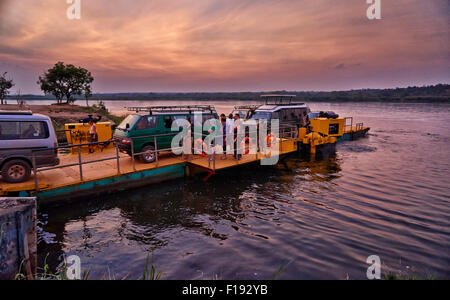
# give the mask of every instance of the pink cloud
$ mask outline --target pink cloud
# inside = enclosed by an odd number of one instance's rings
[[[82,20],[70,22],[65,15],[68,4],[59,0],[44,0],[26,1],[1,1],[0,12],[0,70],[7,70],[16,78],[17,86],[28,92],[39,92],[35,80],[42,71],[59,61],[81,65],[92,71],[96,79],[94,88],[96,92],[119,91],[188,91],[284,89],[306,90],[317,89],[322,90],[432,83],[449,81],[450,56],[448,0],[427,1],[413,0],[383,1],[382,20],[370,21],[365,17],[366,1],[352,0],[337,3],[331,0],[301,1],[174,0],[158,1],[138,1],[115,0],[82,1]]]

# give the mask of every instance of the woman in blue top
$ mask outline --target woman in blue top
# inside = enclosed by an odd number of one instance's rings
[[[223,117],[221,117],[222,130],[223,136],[223,154],[221,158],[223,160],[227,159],[226,158],[227,146],[226,140],[227,130],[227,125],[226,127],[227,120],[225,116]]]

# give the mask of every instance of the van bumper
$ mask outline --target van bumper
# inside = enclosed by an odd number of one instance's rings
[[[131,156],[131,144],[124,144],[120,141],[122,141],[122,138],[116,137],[114,137],[114,144],[118,149],[120,152],[125,153]]]
[[[118,145],[117,143],[117,146],[120,152],[127,153],[129,155],[131,155],[131,145],[123,144],[119,143]]]

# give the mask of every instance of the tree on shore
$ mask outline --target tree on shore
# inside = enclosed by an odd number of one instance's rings
[[[65,98],[68,105],[76,100],[72,97],[75,95],[81,95],[83,94],[88,97],[91,95],[91,84],[94,80],[94,79],[89,71],[81,67],[76,67],[71,64],[66,65],[62,62],[58,62],[42,76],[39,77],[37,84],[39,84],[42,91],[47,94],[51,94],[55,96],[58,104],[63,104],[63,99]]]
[[[1,105],[5,104],[4,103],[5,96],[9,94],[9,90],[14,86],[13,80],[10,80],[6,79],[6,76],[7,72],[4,72],[3,75],[0,76],[0,95]]]
[[[91,87],[86,87],[84,92],[84,96],[86,101],[86,106],[89,107],[89,101],[88,101],[91,96],[92,96],[92,92],[90,88]]]

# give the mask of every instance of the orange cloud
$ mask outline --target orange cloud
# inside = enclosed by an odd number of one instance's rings
[[[35,80],[41,72],[58,61],[81,65],[91,70],[96,78],[95,85],[96,92],[117,91],[207,91],[211,90],[334,89],[433,83],[449,80],[450,57],[448,0],[425,1],[415,0],[382,1],[382,21],[369,21],[366,17],[367,4],[361,0],[340,1],[324,0],[305,1],[273,0],[162,0],[156,1],[98,0],[94,1],[82,0],[81,20],[67,20],[66,15],[67,4],[65,0],[2,1],[0,16],[0,68],[10,72],[25,90],[37,92]]]

